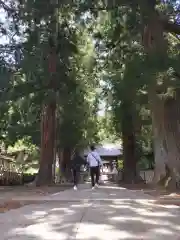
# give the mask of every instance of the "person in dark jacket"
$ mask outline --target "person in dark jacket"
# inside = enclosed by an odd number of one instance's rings
[[[74,190],[77,190],[78,178],[78,176],[80,172],[81,166],[86,164],[86,162],[80,155],[78,150],[76,150],[73,157],[72,156],[71,164],[72,174],[73,176]]]

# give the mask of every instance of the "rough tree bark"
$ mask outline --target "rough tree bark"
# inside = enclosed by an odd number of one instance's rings
[[[137,171],[136,167],[137,163],[136,139],[135,126],[134,122],[135,122],[134,118],[134,114],[133,103],[128,101],[123,101],[121,106],[122,112],[122,120],[121,124],[122,130],[123,150],[123,157],[124,161],[123,170],[123,181],[126,183],[135,183],[137,180]]]
[[[63,148],[58,151],[59,159],[59,179],[61,179],[63,181],[67,181],[71,180],[72,176],[71,171],[70,164],[72,151],[70,147],[65,147]]]
[[[163,100],[158,97],[155,90],[150,88],[149,93],[150,104],[152,115],[153,137],[154,149],[155,164],[155,168],[154,183],[156,183],[160,181],[160,179],[165,177],[166,175],[166,166],[168,162],[168,158],[166,149],[164,143],[164,104]]]
[[[52,168],[54,157],[54,153],[55,133],[55,124],[54,126],[55,120],[55,114],[56,104],[57,103],[53,102],[44,107],[44,110],[42,114],[41,123],[41,148],[40,165],[38,175],[36,181],[36,185],[47,185],[52,183]]]
[[[180,130],[179,126],[180,120],[179,122],[180,116],[180,105],[179,107],[180,99],[180,91],[176,89],[176,93],[173,98],[171,97],[165,100],[165,115],[164,113],[165,122],[164,126],[165,130],[165,134],[166,146],[168,154],[168,167],[170,172],[171,180],[168,184],[172,187],[176,187],[178,183],[179,186],[180,178],[180,137],[179,139],[180,134]]]
[[[175,155],[176,150],[173,146],[174,143],[173,138],[173,134],[169,135],[170,127],[172,124],[172,119],[170,119],[169,110],[170,110],[166,103],[167,103],[167,99],[160,99],[156,92],[157,85],[153,78],[149,88],[149,96],[151,105],[152,115],[152,120],[154,136],[154,148],[155,164],[155,168],[154,183],[161,182],[167,185],[170,178],[172,183],[176,184],[175,161],[171,158],[175,158],[176,154]],[[167,45],[163,34],[164,26],[155,8],[156,2],[155,0],[151,1],[147,0],[146,3],[146,8],[149,6],[148,24],[144,27],[143,42],[144,47],[147,54],[153,62],[156,58],[158,61],[162,61],[166,58],[167,50]],[[143,13],[143,5],[141,5],[141,9]],[[177,99],[173,99],[174,104]]]
[[[67,181],[71,180],[72,176],[70,166],[71,157],[72,151],[70,147],[65,147],[63,150],[63,162],[62,166],[64,171],[64,176],[66,180]]]
[[[36,181],[36,185],[44,185],[51,184],[53,181],[53,171],[52,167],[54,162],[55,156],[56,150],[55,152],[56,122],[56,83],[57,77],[56,79],[57,52],[56,47],[53,42],[53,38],[49,38],[49,46],[50,50],[48,58],[48,61],[50,77],[49,87],[54,95],[52,99],[45,105],[42,113],[41,124],[41,148],[40,165],[38,175]]]
[[[58,159],[59,170],[58,175],[58,181],[60,184],[62,177],[62,150],[59,148],[57,149]]]
[[[177,184],[180,179],[180,138],[179,140],[180,131],[179,127],[180,111],[179,103],[180,99],[180,93],[176,92],[176,97],[167,99],[162,99],[158,97],[155,91],[151,93],[150,98],[152,115],[152,119],[154,135],[154,142],[155,168],[154,183],[159,183],[164,186],[172,188],[176,188]]]

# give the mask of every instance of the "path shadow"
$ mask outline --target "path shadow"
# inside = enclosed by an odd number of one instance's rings
[[[124,193],[125,195],[126,189],[119,190],[114,188],[110,188],[107,190],[103,189],[99,189],[94,195],[102,195],[101,192],[112,195],[109,200],[97,199],[93,198],[93,193],[89,202],[85,202],[82,200],[74,200],[70,198],[68,202],[62,201],[53,201],[53,200],[43,204],[27,206],[17,210],[13,210],[1,215],[0,220],[1,240],[74,240],[119,240],[123,239],[130,240],[140,239],[155,240],[164,240],[172,238],[176,240],[180,239],[180,208],[176,206],[155,205],[152,201],[149,201],[146,197],[138,196],[133,200],[135,193],[131,192],[132,199],[122,197]],[[121,199],[118,195],[117,191],[124,191]]]

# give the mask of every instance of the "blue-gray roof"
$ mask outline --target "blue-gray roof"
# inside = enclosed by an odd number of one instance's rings
[[[121,146],[118,147],[117,145],[113,144],[103,144],[105,145],[100,145],[96,146],[96,150],[99,154],[99,155],[103,157],[104,156],[113,156],[111,157],[121,156],[122,154],[122,150]],[[90,152],[90,149],[85,149],[83,153],[85,156],[89,154],[88,153]]]

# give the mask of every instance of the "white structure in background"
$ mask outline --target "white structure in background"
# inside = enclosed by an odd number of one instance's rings
[[[115,157],[115,158],[122,155],[122,147],[116,144],[105,144],[103,145],[98,145],[96,146],[96,150],[102,158],[105,157]],[[85,149],[83,153],[85,157],[86,156],[87,156],[90,150],[91,149]]]
[[[102,144],[104,145],[99,145],[95,146],[97,151],[102,159],[103,165],[103,172],[101,176],[101,179],[102,181],[107,180],[102,178],[107,178],[107,174],[108,176],[110,174],[114,180],[115,182],[118,176],[118,171],[116,167],[116,164],[119,157],[122,156],[122,149],[121,144]],[[84,150],[83,155],[86,157],[90,151],[90,149],[89,148]]]

